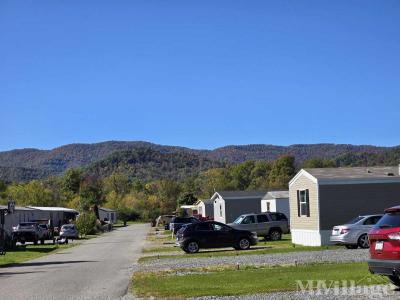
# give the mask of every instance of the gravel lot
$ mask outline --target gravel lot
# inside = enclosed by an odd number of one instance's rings
[[[187,258],[173,259],[162,259],[149,261],[144,263],[139,266],[139,269],[143,271],[162,270],[167,270],[181,268],[190,268],[214,266],[236,265],[238,263],[241,265],[283,265],[299,263],[299,264],[317,262],[356,262],[365,261],[369,258],[368,249],[359,249],[355,250],[341,249],[336,249],[334,250],[308,251],[300,252],[252,255],[228,256],[197,258],[190,258],[189,254]]]
[[[226,297],[211,296],[192,298],[188,299],[195,300],[215,300],[219,299],[224,300],[234,300],[238,299],[245,300],[254,300],[269,299],[273,300],[290,299],[302,299],[300,300],[315,299],[333,300],[352,299],[399,299],[400,293],[398,289],[391,285],[377,285],[375,286],[370,286],[360,287],[356,289],[346,288],[319,290],[315,290],[310,293],[306,292],[304,293],[295,291],[289,292],[280,292],[264,294],[245,295],[237,296],[224,296]]]

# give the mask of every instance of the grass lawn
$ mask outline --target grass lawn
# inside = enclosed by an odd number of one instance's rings
[[[339,285],[345,280],[354,280],[357,285],[385,284],[389,282],[383,277],[371,275],[368,271],[366,263],[356,263],[328,264],[314,264],[282,267],[260,267],[262,268],[251,267],[241,270],[237,270],[229,269],[213,271],[197,270],[197,274],[177,275],[173,273],[162,272],[154,273],[136,273],[133,277],[133,289],[138,296],[145,297],[171,297],[178,298],[214,295],[216,296],[249,294],[296,290],[297,289],[296,280],[301,280],[306,284],[307,280],[326,280],[329,288],[330,281],[339,281]]]
[[[139,259],[139,262],[145,262],[158,259],[183,258],[207,257],[224,256],[253,255],[294,252],[307,251],[315,251],[331,249],[344,248],[340,246],[324,246],[316,247],[296,245],[292,244],[290,234],[282,236],[282,240],[278,241],[260,241],[257,246],[253,246],[250,250],[244,251],[237,251],[233,249],[208,249],[200,250],[200,252],[195,254],[187,254],[182,251],[182,255],[158,255],[143,257]],[[170,246],[168,247],[160,247],[145,249],[142,251],[145,253],[158,253],[178,251],[182,249]]]
[[[0,256],[0,266],[6,266],[10,264],[20,263],[26,261],[46,255],[59,250],[68,248],[73,246],[73,244],[63,245],[55,245],[49,244],[47,245],[36,245],[17,246],[16,249],[8,251],[4,256]]]

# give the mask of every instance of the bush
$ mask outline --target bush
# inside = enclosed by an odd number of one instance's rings
[[[81,236],[85,236],[88,234],[94,233],[95,231],[96,221],[96,217],[93,212],[85,212],[80,214],[76,221],[76,225],[79,232]]]
[[[139,218],[139,214],[137,213],[132,209],[126,208],[122,208],[117,211],[119,221],[120,219],[124,224],[125,227],[127,225],[125,224],[129,221],[134,221],[138,219]]]

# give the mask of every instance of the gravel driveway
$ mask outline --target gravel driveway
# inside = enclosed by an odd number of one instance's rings
[[[167,270],[181,268],[190,268],[214,266],[236,265],[238,263],[241,265],[282,265],[300,263],[298,264],[317,262],[360,262],[365,261],[369,258],[368,249],[359,249],[355,250],[341,249],[336,249],[334,250],[308,251],[301,252],[281,253],[270,254],[252,255],[228,256],[215,257],[191,258],[188,254],[187,258],[173,259],[162,259],[149,261],[144,263],[139,266],[139,269],[143,271],[162,270]]]

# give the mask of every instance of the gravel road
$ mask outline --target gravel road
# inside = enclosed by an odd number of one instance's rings
[[[337,249],[333,250],[309,251],[300,252],[282,253],[255,255],[226,256],[216,257],[192,258],[188,254],[187,258],[173,259],[161,259],[149,261],[144,263],[139,266],[139,269],[143,271],[162,270],[167,270],[181,268],[190,268],[214,266],[236,265],[238,263],[241,265],[278,265],[293,264],[296,262],[300,264],[304,263],[321,262],[353,262],[366,261],[368,258],[368,249],[359,249],[355,250],[341,249]]]
[[[131,299],[131,295],[127,293],[133,271],[133,267],[140,256],[147,232],[151,229],[149,225],[140,224],[118,229],[94,239],[85,241],[80,245],[37,259],[10,267],[0,268],[0,299],[7,299],[20,300],[25,299],[34,300],[38,299],[45,300],[71,299],[75,300],[92,299]]]

